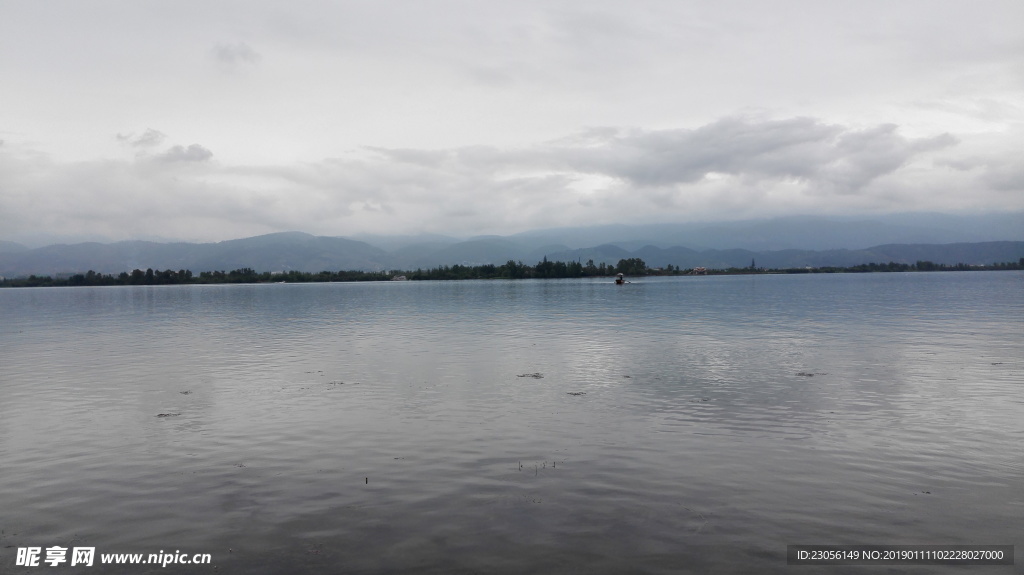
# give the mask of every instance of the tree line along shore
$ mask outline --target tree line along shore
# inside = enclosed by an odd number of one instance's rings
[[[135,270],[114,275],[89,271],[83,274],[66,274],[55,276],[31,276],[0,280],[0,287],[90,286],[205,284],[345,282],[365,281],[422,280],[509,279],[537,279],[607,277],[622,274],[629,277],[652,276],[701,275],[845,273],[975,271],[1024,270],[1024,257],[1016,262],[994,263],[990,265],[942,264],[922,260],[911,264],[891,262],[862,264],[848,267],[811,267],[776,269],[757,267],[753,260],[750,267],[716,269],[686,268],[670,265],[663,268],[651,268],[640,258],[621,259],[616,265],[573,262],[550,261],[545,258],[533,266],[510,260],[504,264],[456,265],[406,271],[384,271],[258,272],[250,268],[242,268],[229,271],[205,271],[195,274],[189,270]]]

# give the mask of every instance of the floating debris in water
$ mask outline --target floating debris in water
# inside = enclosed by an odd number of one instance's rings
[[[797,376],[810,377],[812,377],[816,375],[828,375],[828,373],[820,373],[802,372],[803,371],[796,373]]]
[[[182,391],[178,393],[185,395],[188,395],[192,393],[190,390],[185,390],[187,391]]]
[[[566,394],[573,396],[581,396],[586,394],[586,392],[569,392]]]
[[[528,377],[536,379],[540,379],[544,377],[543,373],[537,373],[526,373],[518,375],[516,376],[521,378]]]
[[[167,417],[172,417],[182,415],[179,413],[160,413],[162,414],[157,414],[156,417],[164,418]]]

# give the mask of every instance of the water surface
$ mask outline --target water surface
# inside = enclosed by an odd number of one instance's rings
[[[18,546],[94,546],[99,553],[210,552],[218,572],[475,573],[613,573],[792,572],[785,562],[787,544],[1013,544],[1024,550],[1024,274],[1016,272],[644,278],[622,287],[603,280],[494,281],[15,289],[0,290],[0,571],[13,570]],[[885,572],[883,568],[827,567],[829,573]],[[212,567],[171,566],[173,573],[213,572]],[[981,568],[992,573],[1021,572],[1005,566]]]

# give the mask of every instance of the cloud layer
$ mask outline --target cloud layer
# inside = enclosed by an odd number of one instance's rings
[[[0,2],[0,77],[4,78],[0,122],[0,240],[50,234],[111,239],[146,236],[206,240],[292,229],[325,234],[429,231],[461,235],[596,223],[726,219],[814,212],[839,214],[902,211],[991,211],[1023,209],[1024,174],[1018,156],[1024,145],[1024,2],[992,0],[981,9],[955,0],[866,1],[857,3],[653,0],[632,4],[596,1],[403,2],[387,0],[363,3],[304,0],[288,7],[270,1],[63,3],[59,20],[43,3]]]
[[[1024,210],[1024,178],[1012,154],[984,152],[984,144],[946,134],[915,138],[904,136],[894,124],[855,129],[810,118],[770,119],[731,117],[691,129],[653,130],[611,128],[593,129],[523,147],[475,146],[440,150],[367,148],[320,161],[272,165],[235,165],[218,161],[211,150],[199,144],[149,145],[129,159],[63,163],[5,146],[0,151],[0,226],[15,238],[38,229],[87,230],[112,239],[154,235],[210,240],[292,229],[330,235],[372,232],[510,233],[538,227],[617,222],[723,220],[795,213],[831,213],[905,211],[961,211],[978,205],[1005,210]],[[162,133],[153,130],[126,140],[133,151]],[[966,145],[974,147],[971,162],[954,160]]]

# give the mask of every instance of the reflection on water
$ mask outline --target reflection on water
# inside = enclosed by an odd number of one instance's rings
[[[89,545],[101,552],[207,551],[222,572],[722,572],[784,572],[786,544],[1024,543],[1024,359],[1024,275],[1015,272],[646,279],[619,288],[605,281],[515,281],[0,290],[0,462],[0,565],[13,566],[17,546]],[[830,567],[830,573],[858,572],[856,567]]]

